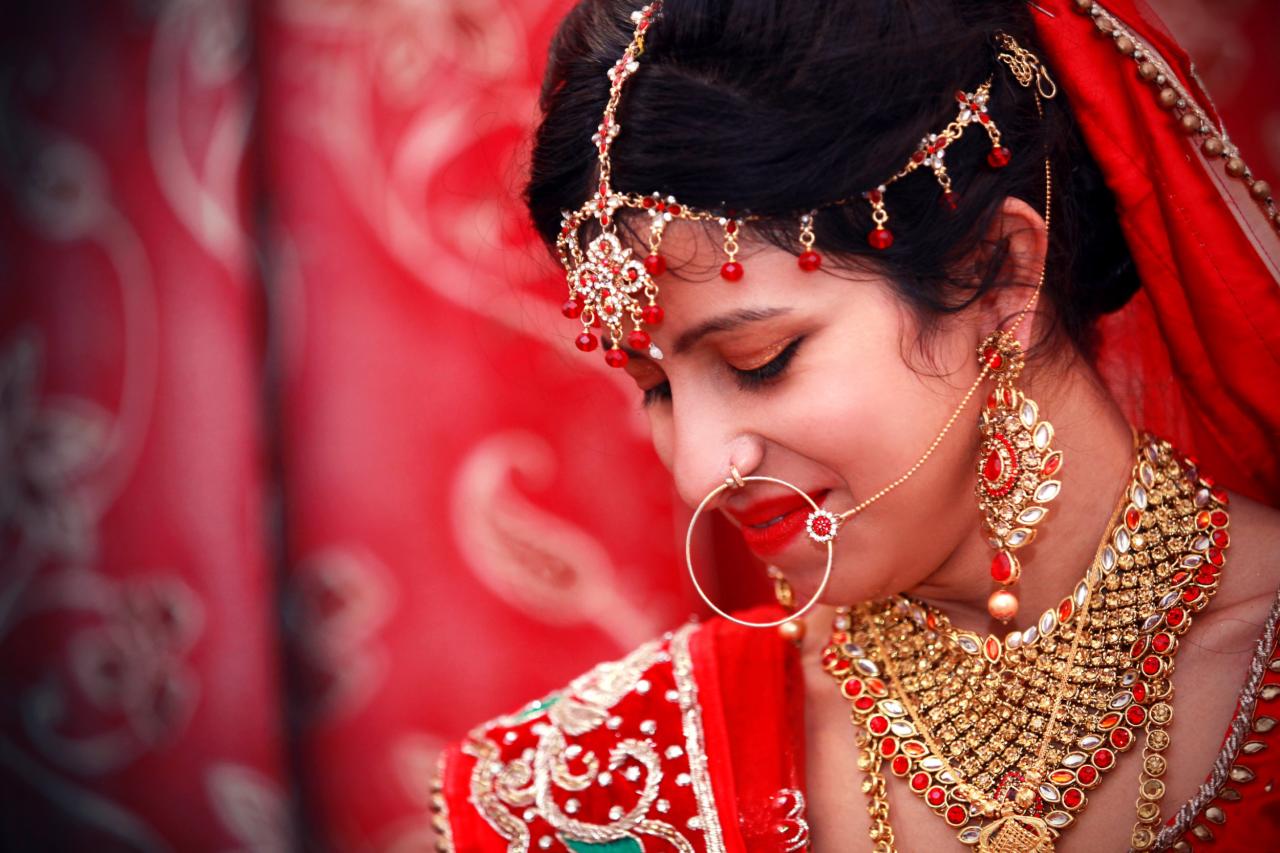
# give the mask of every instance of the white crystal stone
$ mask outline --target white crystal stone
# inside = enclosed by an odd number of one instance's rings
[[[1034,492],[1034,497],[1037,502],[1043,503],[1051,501],[1058,495],[1061,485],[1060,481],[1054,480],[1049,480],[1039,485]]]
[[[1041,422],[1035,429],[1033,436],[1033,441],[1037,449],[1044,450],[1049,444],[1052,438],[1053,433],[1051,425],[1047,422]]]
[[[1052,609],[1044,611],[1039,620],[1037,627],[1041,636],[1048,636],[1053,633],[1058,624],[1056,611]]]
[[[1031,525],[1037,524],[1043,518],[1047,511],[1044,507],[1036,506],[1025,508],[1017,517],[1018,524]]]

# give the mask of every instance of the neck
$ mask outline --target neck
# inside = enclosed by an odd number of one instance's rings
[[[1018,614],[1006,624],[993,619],[987,612],[987,598],[998,587],[988,572],[994,552],[987,540],[975,505],[972,529],[933,572],[905,593],[942,609],[956,628],[1002,637],[1011,630],[1028,628],[1046,609],[1057,606],[1083,577],[1109,527],[1113,512],[1130,480],[1134,458],[1132,431],[1125,417],[1093,369],[1077,358],[1059,369],[1026,370],[1019,385],[1055,428],[1054,447],[1063,451],[1062,491],[1049,506],[1049,514],[1037,527],[1036,540],[1016,551],[1023,568],[1020,581],[1012,589],[1019,598]],[[806,615],[805,656],[817,657],[825,645],[836,606],[819,602]]]

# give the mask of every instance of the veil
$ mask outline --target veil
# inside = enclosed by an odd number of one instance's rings
[[[1161,105],[1158,96],[1164,85],[1178,90],[1189,111],[1198,107],[1224,139],[1227,134],[1187,55],[1142,0],[1106,0],[1084,9],[1074,0],[1033,0],[1031,13],[1052,74],[1071,102],[1086,141],[1116,199],[1118,217],[1141,279],[1141,289],[1123,309],[1102,319],[1098,368],[1130,420],[1193,452],[1200,465],[1222,485],[1272,505],[1280,505],[1280,222],[1268,200],[1254,198],[1244,180],[1226,173],[1227,157],[1205,154],[1201,136],[1182,127],[1179,113]],[[1129,45],[1171,78],[1162,85],[1141,75]]]

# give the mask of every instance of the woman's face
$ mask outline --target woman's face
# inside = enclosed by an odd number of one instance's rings
[[[732,283],[717,276],[724,252],[697,226],[677,221],[667,228],[662,248],[670,269],[657,279],[666,320],[648,330],[665,357],[658,361],[633,353],[626,367],[642,391],[656,449],[684,502],[694,508],[725,479],[732,462],[743,476],[762,475],[792,482],[837,515],[869,498],[905,473],[937,436],[978,373],[976,346],[994,327],[1001,307],[991,298],[944,320],[925,353],[916,347],[917,328],[908,309],[886,281],[873,274],[800,270],[794,255],[770,246],[743,245],[743,278]],[[844,522],[836,540],[832,575],[822,600],[839,604],[916,587],[978,528],[980,518],[973,492],[978,436],[974,423],[986,390],[962,412],[924,466],[901,486]],[[777,484],[752,481],[743,489],[725,489],[703,510],[723,509],[756,554],[785,573],[802,601],[818,590],[827,549],[807,537],[802,523],[810,508],[795,492]],[[770,521],[790,507],[761,505],[779,497],[799,510],[780,521]]]

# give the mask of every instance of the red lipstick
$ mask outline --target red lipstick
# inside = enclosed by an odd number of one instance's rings
[[[770,557],[782,551],[804,528],[806,519],[813,508],[799,494],[791,493],[780,497],[761,501],[742,510],[725,510],[742,525],[740,529],[746,543],[758,557]],[[820,508],[831,490],[822,489],[807,493]]]

